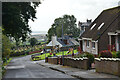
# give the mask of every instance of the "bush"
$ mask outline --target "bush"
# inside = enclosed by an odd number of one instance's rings
[[[99,55],[99,57],[108,58],[112,58],[112,53],[110,51],[106,50],[102,51],[101,51]]]
[[[87,57],[88,59],[88,69],[91,69],[91,64],[95,62],[94,61],[95,56],[93,54],[86,52],[84,52],[84,53],[73,56],[76,58],[80,58]]]
[[[112,52],[112,57],[115,58],[117,57],[116,52],[117,51],[112,51],[111,54]]]
[[[79,54],[74,56],[74,58],[80,58],[87,57],[92,64],[94,61],[95,56],[92,54],[87,52],[83,52],[85,53]]]
[[[116,54],[116,57],[119,58],[120,58],[120,52],[119,50]]]
[[[94,58],[95,58],[93,54],[89,53],[88,52],[86,57],[89,59],[90,63],[93,63],[94,62]]]
[[[48,55],[48,57],[52,57],[52,55]]]

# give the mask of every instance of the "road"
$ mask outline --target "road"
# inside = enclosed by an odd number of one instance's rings
[[[75,78],[71,76],[57,71],[51,69],[40,65],[38,63],[37,65],[35,61],[31,61],[30,59],[30,55],[27,56],[23,57],[21,57],[13,58],[12,60],[7,67],[7,69],[6,73],[4,77],[5,79],[8,78],[15,78],[13,79],[22,78],[26,78],[27,80],[27,78],[31,79],[32,78],[33,79],[38,78],[38,80],[42,78],[57,78],[55,79],[60,78],[67,78],[71,79]]]

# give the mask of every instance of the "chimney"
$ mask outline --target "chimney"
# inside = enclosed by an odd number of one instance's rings
[[[52,36],[52,45],[55,46],[57,41],[57,36],[53,35],[55,36]]]
[[[88,20],[87,18],[87,22],[90,23],[92,22],[92,19]]]

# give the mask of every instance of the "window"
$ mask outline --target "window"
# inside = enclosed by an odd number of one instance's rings
[[[84,31],[84,27],[80,27],[82,28],[80,29]]]
[[[89,47],[89,41],[87,39],[86,44],[86,46]]]
[[[103,22],[98,28],[99,31],[104,24]]]
[[[92,30],[96,25],[96,22],[90,29]]]
[[[95,48],[95,42],[92,42],[92,48]]]

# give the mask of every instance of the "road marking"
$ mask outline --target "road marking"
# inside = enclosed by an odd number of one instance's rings
[[[21,66],[7,66],[6,69],[21,69],[26,67],[23,65],[19,65]]]

